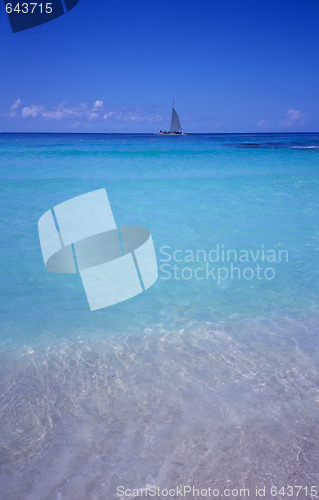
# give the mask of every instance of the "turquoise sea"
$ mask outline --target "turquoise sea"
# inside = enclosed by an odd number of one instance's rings
[[[301,485],[309,488],[318,484],[319,454],[319,339],[319,134],[198,134],[176,137],[124,134],[1,134],[0,139],[1,220],[0,447],[0,497],[15,500],[113,499],[130,497],[117,495],[117,487],[134,488],[172,488],[179,484],[218,488],[221,499],[225,488],[248,488],[253,499],[256,486],[269,488],[265,498],[283,498],[269,493],[271,486]],[[53,274],[45,269],[39,243],[37,221],[44,212],[67,199],[105,187],[117,225],[142,225],[151,231],[158,259],[159,279],[149,290],[127,301],[91,313],[79,275]],[[299,498],[311,498],[305,489]],[[204,498],[203,493],[185,498]],[[228,498],[238,498],[234,491]]]

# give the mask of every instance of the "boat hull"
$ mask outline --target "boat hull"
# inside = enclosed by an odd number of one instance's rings
[[[160,135],[175,136],[177,136],[186,135],[182,132],[172,132],[160,131],[159,134]]]

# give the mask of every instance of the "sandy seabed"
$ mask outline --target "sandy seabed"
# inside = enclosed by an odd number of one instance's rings
[[[248,488],[253,492],[256,486],[317,485],[319,477],[319,360],[318,317],[309,314],[266,320],[251,320],[220,324],[174,324],[169,332],[154,328],[135,335],[97,339],[1,353],[0,448],[0,497],[7,500],[117,499],[117,487],[142,488],[153,486],[171,488],[181,485],[193,485],[199,488]]]

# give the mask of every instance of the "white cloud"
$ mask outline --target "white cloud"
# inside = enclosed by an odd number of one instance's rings
[[[88,119],[91,121],[100,119],[103,117],[98,114],[101,112],[102,112],[103,106],[103,101],[101,100],[97,100],[93,105],[92,109],[91,110],[88,115]]]
[[[138,109],[134,111],[120,110],[114,111],[110,111],[104,114],[103,118],[106,120],[120,121],[129,122],[159,122],[164,121],[160,114],[154,115],[150,115],[143,113],[141,109]]]
[[[8,116],[11,118],[15,118],[17,115],[17,111],[19,108],[22,102],[20,98],[17,98],[13,103],[10,108],[10,110],[9,112],[5,114],[1,114],[0,116]]]
[[[105,120],[113,117],[118,114],[116,113],[118,112],[112,111],[109,112],[104,114],[103,119],[105,119]]]
[[[30,119],[59,120],[72,120],[73,124],[76,123],[88,124],[93,121],[106,120],[116,122],[159,122],[163,121],[162,115],[157,114],[153,115],[145,112],[141,109],[131,109],[129,110],[124,108],[116,110],[112,109],[106,109],[102,100],[96,100],[93,104],[83,103],[74,105],[70,105],[66,102],[62,102],[50,108],[40,104],[34,103],[21,107],[21,98],[15,100],[6,116],[15,117],[19,116],[23,118]]]
[[[306,115],[299,110],[297,110],[290,108],[286,113],[284,119],[280,124],[281,126],[288,127],[299,126],[304,124],[305,122],[305,117]]]
[[[39,116],[43,113],[44,108],[40,105],[33,104],[30,106],[23,107],[21,113],[23,118],[27,118],[30,117],[35,118]]]
[[[82,119],[90,113],[86,104],[82,104],[75,106],[68,106],[66,102],[62,102],[51,109],[47,109],[42,105],[33,104],[29,106],[22,108],[21,114],[23,118],[42,118],[50,120],[75,119]]]
[[[20,98],[19,98],[17,99],[16,99],[11,107],[11,110],[16,110],[20,107],[21,103],[22,102]]]
[[[97,100],[93,105],[93,109],[95,109],[102,108],[103,106],[103,101],[101,100]]]
[[[258,127],[261,128],[266,127],[268,125],[268,121],[264,119],[261,119],[257,124]]]
[[[58,120],[69,117],[71,113],[67,110],[54,110],[48,111],[44,110],[41,115],[44,118]]]
[[[41,116],[42,118],[54,120],[70,119],[74,119],[81,118],[86,111],[86,105],[82,104],[77,106],[68,106],[67,103],[63,102],[53,107],[50,111],[43,108]]]

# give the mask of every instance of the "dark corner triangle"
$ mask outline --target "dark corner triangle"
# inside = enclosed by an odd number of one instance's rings
[[[39,9],[35,9],[33,13],[32,12],[24,13],[20,13],[13,10],[11,13],[7,13],[9,20],[13,33],[14,33],[32,28],[48,22],[61,16],[65,13],[61,0],[51,0],[52,6],[52,13],[41,13]],[[4,5],[11,2],[4,0]],[[15,5],[19,2],[12,2],[13,5]],[[25,2],[26,4],[30,4],[30,2]]]
[[[67,11],[69,11],[73,8],[78,4],[80,0],[64,0],[64,1]]]
[[[52,5],[52,13],[42,13],[36,8],[32,14],[31,12],[22,14],[18,12],[13,10],[11,13],[7,13],[12,30],[13,34],[14,33],[22,31],[41,25],[59,17],[65,14],[65,10],[63,5],[62,0],[51,0],[50,5]],[[63,0],[67,11],[69,11],[75,7],[79,2],[81,0]],[[13,1],[3,0],[4,7],[7,3],[11,3],[14,5],[18,3]],[[27,1],[26,4],[30,4],[30,1]]]

